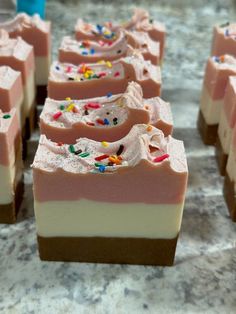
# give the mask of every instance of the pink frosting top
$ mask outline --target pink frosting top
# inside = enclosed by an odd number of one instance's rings
[[[165,134],[168,135],[172,132],[173,121],[169,104],[165,102],[158,97],[147,99],[143,99],[142,89],[140,85],[134,82],[130,82],[124,94],[114,95],[110,97],[101,97],[84,100],[70,100],[58,101],[47,98],[40,117],[40,123],[41,133],[44,134],[53,141],[61,141],[64,143],[74,143],[80,137],[84,136],[96,140],[101,140],[106,137],[110,141],[114,141],[126,136],[133,124],[144,123],[149,123],[155,126],[162,128]]]
[[[0,88],[3,89],[11,89],[11,88],[14,83],[21,75],[22,74],[18,71],[15,71],[15,70],[8,66],[0,66]]]
[[[47,56],[50,51],[50,45],[51,45],[50,41],[51,23],[47,21],[42,20],[38,14],[30,16],[25,13],[19,13],[14,19],[0,24],[0,29],[4,29],[9,33],[10,37],[15,38],[19,36],[23,38],[25,41],[34,46],[35,56]]]
[[[0,164],[6,166],[10,165],[10,156],[11,154],[15,154],[15,149],[19,146],[20,136],[20,130],[17,116],[15,107],[8,113],[3,113],[0,109]]]
[[[81,198],[112,202],[134,202],[157,203],[175,203],[183,200],[185,192],[187,179],[187,163],[183,143],[170,137],[165,138],[161,130],[142,124],[133,126],[133,127],[128,135],[119,141],[113,142],[98,142],[84,138],[80,138],[75,145],[59,145],[50,141],[43,134],[40,138],[39,146],[32,166],[34,171],[34,193],[36,201],[61,200],[72,200]]]
[[[159,64],[159,49],[160,51],[159,43],[154,41],[149,37],[147,33],[141,32],[131,32],[120,29],[116,34],[115,38],[111,41],[106,42],[101,40],[97,41],[93,40],[88,40],[78,41],[73,38],[69,36],[64,37],[61,43],[59,50],[59,62],[78,64],[83,63],[92,63],[103,59],[107,61],[112,61],[118,59],[127,55],[128,51],[128,45],[132,46],[133,48],[138,49],[143,56],[146,60],[150,60],[154,64]]]

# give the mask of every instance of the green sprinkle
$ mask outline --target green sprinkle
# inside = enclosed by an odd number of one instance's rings
[[[95,163],[95,167],[99,167],[104,165],[100,163]]]
[[[64,105],[60,105],[60,110],[64,110],[65,108],[65,106]]]
[[[88,157],[90,154],[91,153],[85,152],[78,155],[78,156],[82,158]]]
[[[11,118],[11,115],[9,114],[7,114],[3,116],[3,119],[7,119]]]
[[[73,145],[69,145],[69,150],[71,153],[75,153],[75,149]]]

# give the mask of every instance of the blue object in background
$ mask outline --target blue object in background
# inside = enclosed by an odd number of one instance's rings
[[[24,12],[30,15],[32,15],[36,13],[38,13],[43,20],[45,17],[45,6],[46,0],[17,0],[17,12]]]

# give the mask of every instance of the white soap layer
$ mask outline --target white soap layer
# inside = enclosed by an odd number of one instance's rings
[[[38,86],[43,85],[47,85],[48,83],[48,79],[50,67],[51,59],[50,61],[50,56],[44,56],[46,57],[39,56],[41,57],[37,56],[39,57],[35,57],[36,71],[36,77],[35,75],[36,85]]]
[[[32,106],[35,99],[35,78],[34,76],[35,74],[33,70],[29,76],[28,75],[27,81],[24,87],[24,106],[23,115],[24,117],[28,117]]]
[[[120,204],[102,202],[98,202],[87,200],[81,200],[79,201],[57,201],[39,202],[35,201],[35,210],[37,230],[38,235],[45,237],[101,237],[130,237],[153,238],[158,238],[171,239],[176,237],[180,229],[183,210],[183,204],[142,204],[138,203]]]
[[[232,181],[236,184],[236,153],[234,148],[231,142],[229,156],[227,162],[226,168],[226,172],[228,175],[231,181]],[[236,190],[236,186],[235,187],[235,192]]]
[[[220,118],[221,110],[223,106],[223,99],[219,100],[212,100],[205,86],[203,86],[203,90],[202,91],[200,105],[201,111],[204,117],[207,124],[210,125],[214,125],[219,123]]]
[[[228,155],[229,153],[231,140],[232,138],[232,130],[229,125],[224,110],[222,110],[218,129],[218,133],[221,145],[223,149],[223,152]]]
[[[14,192],[13,186],[16,173],[15,162],[15,157],[13,152],[10,162],[11,163],[7,166],[0,164],[0,205],[2,205],[9,204],[13,202]]]

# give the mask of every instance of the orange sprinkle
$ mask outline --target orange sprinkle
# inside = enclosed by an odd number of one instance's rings
[[[223,55],[219,57],[221,63],[222,61],[222,64],[225,60],[225,56]]]
[[[146,129],[149,133],[152,129],[152,126],[150,125],[148,125]]]

